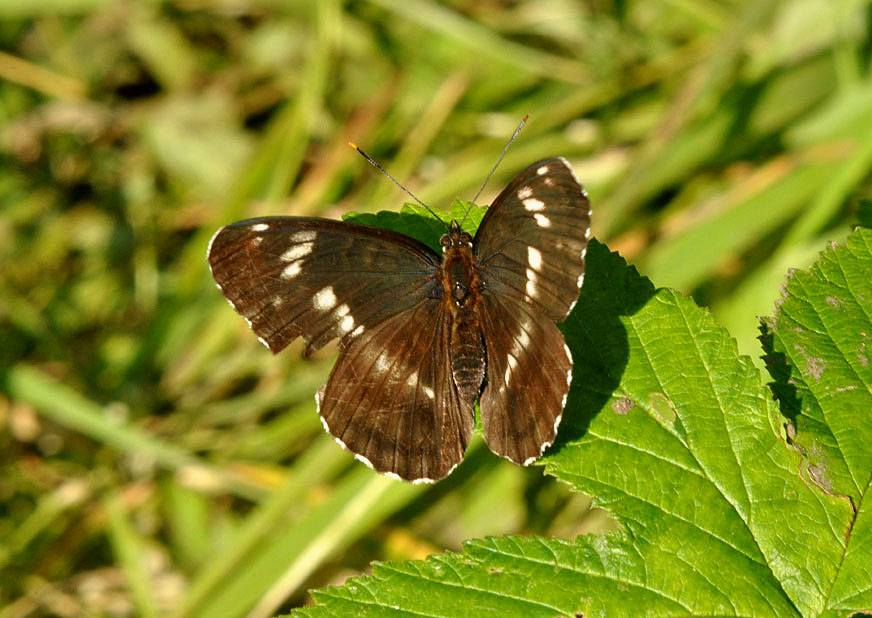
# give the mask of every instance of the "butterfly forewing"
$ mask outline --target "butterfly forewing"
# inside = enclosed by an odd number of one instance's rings
[[[540,310],[542,316],[558,322],[566,318],[577,298],[584,272],[584,255],[589,235],[590,207],[586,194],[564,158],[551,158],[534,163],[517,175],[499,195],[488,210],[475,236],[475,250],[486,290],[497,295],[527,300]]]
[[[342,351],[330,377],[319,394],[319,412],[328,431],[343,445],[379,472],[392,474],[409,481],[433,481],[444,477],[461,461],[472,432],[474,401],[462,401],[452,378],[449,345],[451,325],[439,302],[427,302],[386,320],[354,339]]]
[[[371,326],[429,299],[436,285],[435,272],[440,260],[437,254],[419,242],[397,233],[348,223],[312,218],[268,217],[243,221],[226,226],[217,232],[210,245],[208,256],[213,276],[226,298],[247,321],[258,336],[273,352],[278,352],[299,336],[304,338],[309,353],[337,337],[345,344]]]

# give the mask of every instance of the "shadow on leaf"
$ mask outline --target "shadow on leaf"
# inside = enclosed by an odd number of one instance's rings
[[[655,289],[652,283],[616,253],[610,252],[607,246],[592,238],[587,250],[585,282],[574,310],[560,326],[573,357],[573,380],[557,440],[551,450],[552,454],[558,452],[563,445],[576,441],[584,435],[592,419],[606,404],[619,384],[629,357],[629,345],[626,330],[620,318],[635,314],[654,296]]]
[[[781,413],[793,423],[800,412],[801,403],[794,380],[791,376],[793,369],[784,353],[775,349],[774,342],[774,318],[762,318],[759,328],[760,334],[758,338],[764,351],[763,358],[768,372],[773,380],[768,386],[779,405]]]

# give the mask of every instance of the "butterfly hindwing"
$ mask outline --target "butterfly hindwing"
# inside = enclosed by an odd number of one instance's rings
[[[221,291],[264,343],[276,353],[298,337],[304,337],[307,354],[339,336],[344,345],[371,325],[405,311],[426,300],[433,292],[439,256],[421,243],[400,234],[366,226],[322,219],[295,217],[268,217],[237,222],[218,230],[209,246],[208,259],[215,279]]]
[[[521,465],[526,465],[537,459],[555,439],[572,376],[572,359],[561,333],[552,321],[537,314],[534,306],[524,301],[483,295],[482,329],[488,356],[486,385],[481,395],[480,404],[484,439],[492,451]]]
[[[590,208],[587,196],[566,160],[558,157],[538,161],[519,173],[498,196],[488,210],[479,227],[475,239],[474,248],[485,290],[500,296],[526,300],[538,307],[541,317],[560,323],[566,317],[576,301],[584,273],[584,255],[589,236]]]
[[[341,444],[379,472],[392,474],[411,482],[432,481],[443,478],[461,461],[472,432],[474,401],[463,401],[452,379],[449,348],[451,325],[440,301],[432,300],[392,317],[364,332],[342,349],[329,379],[318,395],[319,411],[326,429]]]

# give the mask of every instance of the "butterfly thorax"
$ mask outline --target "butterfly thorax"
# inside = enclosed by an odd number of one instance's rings
[[[472,405],[480,392],[486,369],[484,344],[479,313],[482,300],[480,291],[481,285],[478,268],[473,252],[473,243],[471,235],[463,231],[455,220],[449,226],[449,233],[442,238],[443,257],[441,273],[444,309],[451,318],[451,360],[454,382],[463,400]]]

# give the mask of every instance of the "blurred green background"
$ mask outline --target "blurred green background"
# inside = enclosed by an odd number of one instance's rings
[[[568,537],[610,526],[606,516],[534,468],[522,469],[490,454],[476,439],[462,467],[437,486],[413,487],[380,477],[351,459],[322,432],[312,395],[331,369],[334,346],[304,361],[298,345],[273,358],[219,295],[204,259],[208,239],[218,227],[239,218],[270,214],[339,216],[346,211],[398,210],[405,197],[345,144],[356,141],[429,204],[444,208],[456,197],[471,198],[524,113],[531,118],[480,201],[486,204],[515,172],[541,156],[566,155],[592,196],[595,236],[619,252],[657,285],[676,287],[710,308],[746,353],[758,358],[757,315],[771,314],[788,268],[806,266],[829,240],[841,240],[867,213],[872,191],[872,4],[854,0],[483,1],[375,0],[357,2],[272,0],[0,0],[0,584],[0,618],[35,616],[268,616],[308,601],[307,591],[365,571],[370,561],[419,558],[485,534],[530,533]]]

